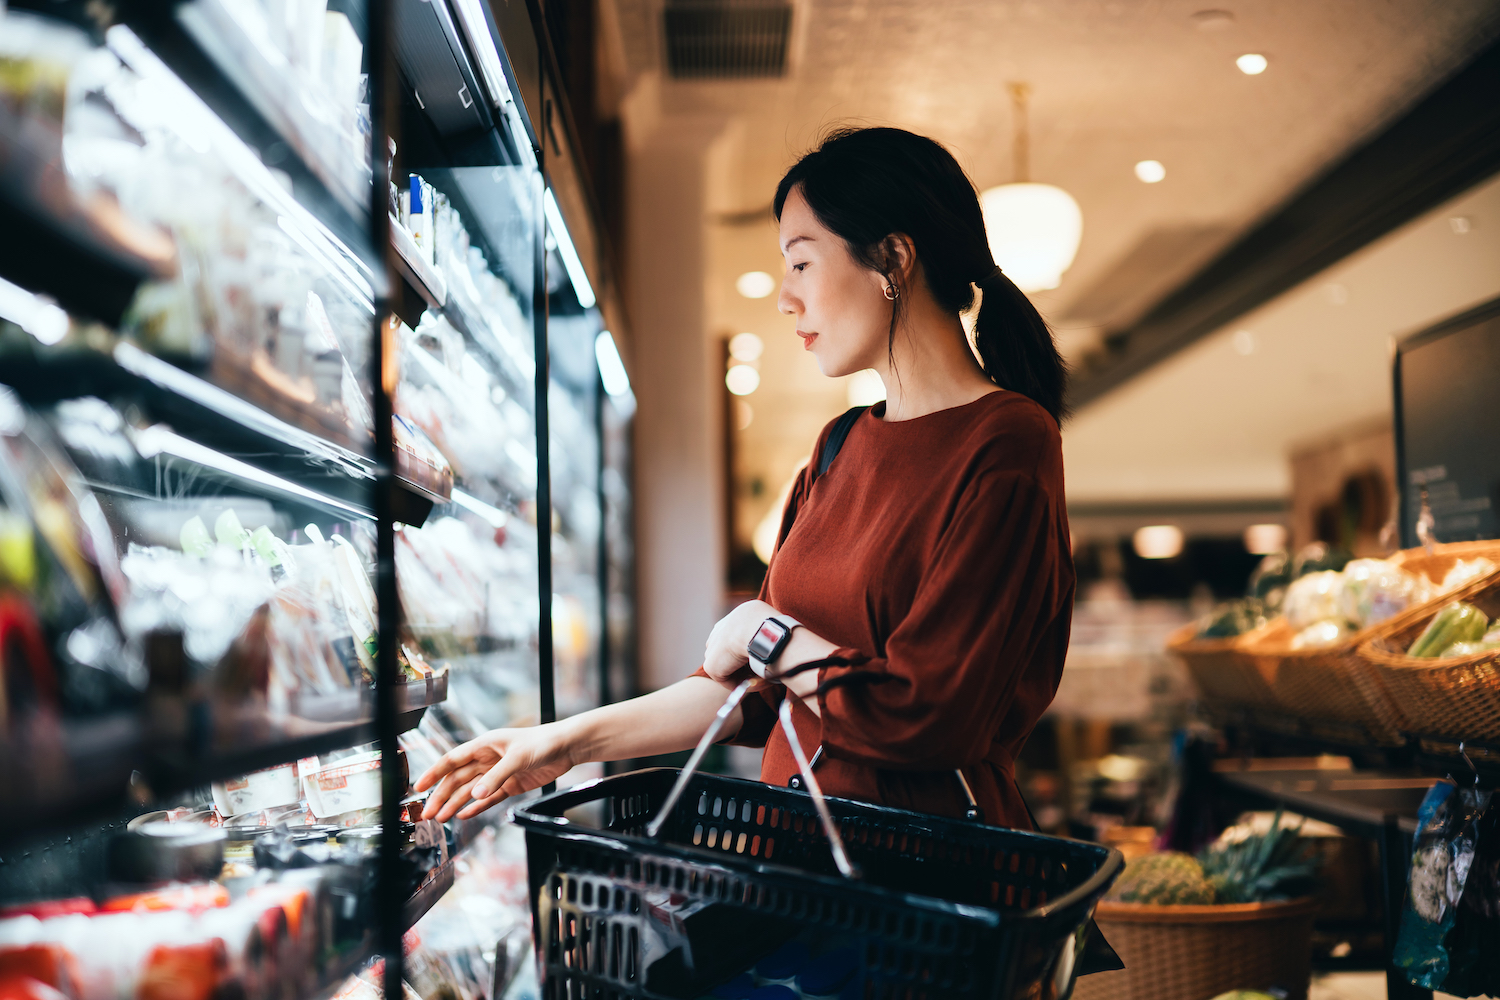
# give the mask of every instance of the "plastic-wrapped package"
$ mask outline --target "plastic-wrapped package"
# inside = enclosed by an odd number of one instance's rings
[[[1386,620],[1410,605],[1414,596],[1423,592],[1415,577],[1385,560],[1357,559],[1348,563],[1343,570],[1343,585],[1339,597],[1339,606],[1343,617],[1359,628],[1365,628]]]
[[[1299,631],[1317,622],[1342,618],[1341,597],[1344,581],[1342,573],[1335,571],[1322,571],[1307,574],[1296,579],[1288,588],[1283,605],[1283,613],[1291,626]]]
[[[1431,788],[1420,807],[1404,907],[1392,963],[1406,971],[1411,982],[1428,989],[1442,989],[1451,965],[1445,939],[1459,917],[1459,908],[1476,854],[1478,821],[1489,806],[1491,792],[1473,787],[1458,787],[1449,782],[1440,782]]]

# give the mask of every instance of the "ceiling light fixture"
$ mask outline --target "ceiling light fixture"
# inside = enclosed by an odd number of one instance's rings
[[[1138,179],[1144,183],[1153,184],[1160,182],[1166,177],[1166,171],[1164,165],[1156,160],[1144,160],[1135,164],[1134,171]]]
[[[1241,356],[1249,356],[1256,351],[1257,345],[1254,333],[1247,329],[1242,329],[1235,332],[1232,338],[1233,347]]]
[[[1153,525],[1139,528],[1133,535],[1133,547],[1138,556],[1144,559],[1170,559],[1180,554],[1183,548],[1184,538],[1181,529],[1174,525]]]
[[[755,362],[761,357],[764,347],[762,340],[755,334],[751,332],[743,332],[732,337],[729,342],[729,353],[735,360],[743,362]]]
[[[736,282],[736,289],[742,296],[752,299],[760,299],[769,296],[775,288],[776,282],[772,275],[763,271],[751,271],[740,275]]]
[[[743,364],[738,364],[729,368],[725,377],[726,386],[731,393],[737,396],[744,396],[752,394],[760,386],[760,373],[753,367]]]
[[[1254,53],[1248,53],[1237,57],[1236,62],[1237,67],[1246,75],[1261,75],[1268,67],[1268,61],[1265,55]]]
[[[544,193],[544,212],[551,235],[555,238],[558,253],[561,258],[580,305],[587,310],[596,304],[596,297],[589,281],[583,264],[569,233],[551,189],[547,188]]]
[[[597,335],[595,343],[595,355],[602,384],[608,394],[615,397],[623,396],[631,391],[629,377],[610,331],[604,330]]]
[[[1015,115],[1014,154],[1015,182],[983,191],[980,200],[991,249],[996,263],[1022,291],[1029,292],[1058,288],[1063,273],[1071,266],[1081,240],[1082,212],[1073,197],[1057,186],[1029,182],[1029,131],[1027,115],[1028,84],[1014,82],[1010,87]]]

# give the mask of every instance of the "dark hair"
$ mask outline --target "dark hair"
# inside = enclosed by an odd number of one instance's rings
[[[1064,393],[1067,370],[1045,322],[1024,293],[994,265],[976,189],[951,154],[935,141],[894,127],[835,130],[790,169],[778,185],[773,208],[779,221],[790,190],[797,186],[822,225],[843,239],[857,262],[896,281],[884,241],[895,233],[910,237],[928,287],[939,305],[957,314],[973,305],[976,283],[984,293],[974,332],[975,345],[986,375],[999,387],[1026,395],[1049,412],[1060,423],[1066,412]],[[899,295],[892,306],[891,343],[904,297]]]

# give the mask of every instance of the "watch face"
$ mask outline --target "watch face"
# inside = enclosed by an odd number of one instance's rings
[[[749,653],[764,662],[770,658],[787,630],[779,623],[768,618],[762,624],[749,645]]]

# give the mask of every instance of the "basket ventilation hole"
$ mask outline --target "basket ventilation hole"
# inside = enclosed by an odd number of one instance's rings
[[[1020,900],[1020,905],[1023,909],[1029,907],[1030,903],[1031,891],[1029,887],[1022,889]]]
[[[761,845],[761,836],[757,834],[752,838],[750,852],[752,856],[759,856]]]
[[[695,826],[693,838],[693,844],[696,846],[702,843],[704,833],[702,823]]]
[[[707,805],[708,797],[706,792],[701,794],[698,802],[697,811],[698,815],[705,815],[707,811]]]
[[[586,906],[592,906],[593,902],[593,888],[592,883],[583,883],[582,894],[582,903]]]
[[[768,859],[772,857],[775,842],[774,838],[766,838],[764,856]]]
[[[747,842],[747,834],[742,831],[739,835],[737,840],[736,853],[742,854],[745,853]]]
[[[638,929],[633,926],[628,929],[628,945],[625,955],[625,979],[629,982],[634,982],[638,977],[639,972],[637,964],[639,949],[639,938]]]
[[[712,816],[716,818],[721,816],[723,805],[723,800],[719,797],[715,797],[713,802],[712,811]]]
[[[577,901],[578,887],[578,883],[570,879],[567,885],[567,898],[568,902],[573,903]]]
[[[1020,858],[1019,854],[1011,854],[1009,867],[1011,872],[1014,873],[1018,872],[1020,864]]]
[[[710,827],[708,833],[706,842],[708,847],[712,848],[716,846],[718,831],[716,827]]]
[[[1006,885],[1005,901],[1005,905],[1009,907],[1014,905],[1015,895],[1015,885]]]
[[[758,825],[764,825],[766,816],[766,809],[764,805],[757,806],[755,823]]]

